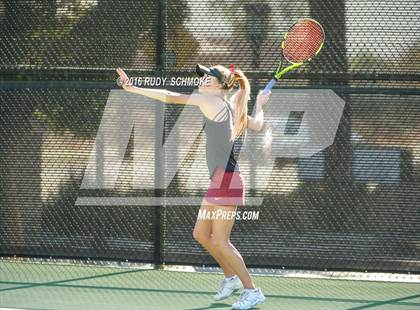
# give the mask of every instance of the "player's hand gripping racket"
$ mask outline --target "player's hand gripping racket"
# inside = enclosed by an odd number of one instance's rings
[[[281,77],[288,72],[295,69],[312,60],[312,58],[320,52],[323,46],[325,38],[325,34],[322,25],[313,19],[305,18],[304,19],[300,19],[294,24],[293,24],[285,34],[281,46],[283,52],[280,63],[275,72],[274,78],[272,78],[263,91],[263,94],[267,94]],[[283,68],[284,59],[291,64]]]

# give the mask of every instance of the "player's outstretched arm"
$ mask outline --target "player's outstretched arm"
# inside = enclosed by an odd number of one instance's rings
[[[122,83],[122,87],[129,92],[138,94],[166,103],[185,104],[198,105],[201,103],[195,99],[196,97],[169,91],[165,89],[152,89],[136,87],[129,84],[129,79],[127,75],[121,68],[117,68],[116,70]]]
[[[257,97],[256,102],[255,112],[253,118],[252,116],[248,116],[248,127],[256,131],[258,131],[262,129],[264,118],[263,106],[268,102],[271,92],[266,93],[262,92],[260,92]]]

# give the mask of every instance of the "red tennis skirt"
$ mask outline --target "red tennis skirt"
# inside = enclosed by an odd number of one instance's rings
[[[240,206],[244,205],[245,196],[244,185],[244,181],[242,175],[238,172],[233,172],[225,171],[221,168],[217,167],[213,175],[208,189],[204,197],[207,202],[214,205],[225,206]]]

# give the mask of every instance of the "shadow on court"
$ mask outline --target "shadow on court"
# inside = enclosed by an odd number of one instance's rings
[[[230,304],[224,303],[213,303],[207,307],[192,308],[186,309],[184,310],[203,310],[207,309],[224,308],[230,308],[231,306]]]

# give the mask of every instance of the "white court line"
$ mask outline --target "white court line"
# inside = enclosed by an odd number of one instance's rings
[[[249,272],[253,275],[273,276],[289,278],[301,278],[324,279],[344,280],[367,281],[394,282],[403,283],[420,283],[420,275],[416,274],[385,273],[379,272],[359,272],[337,271],[324,271],[304,270],[286,269],[264,268],[248,268]],[[213,273],[218,273],[222,274],[222,270],[218,267],[201,267],[189,266],[165,265],[164,269],[169,271],[190,272]]]

